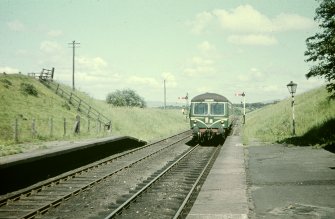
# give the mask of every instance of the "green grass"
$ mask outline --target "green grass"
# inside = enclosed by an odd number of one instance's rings
[[[139,108],[114,108],[102,101],[93,99],[83,92],[77,91],[74,93],[106,116],[112,120],[112,133],[99,131],[99,125],[95,120],[90,120],[90,130],[88,130],[88,120],[86,116],[77,111],[77,109],[38,81],[23,75],[0,75],[0,156],[10,154],[19,153],[26,150],[23,145],[27,145],[31,142],[36,143],[58,140],[73,140],[102,137],[108,135],[127,135],[148,141],[168,136],[179,131],[188,129],[188,124],[185,120],[185,118],[179,110],[165,110],[150,108],[141,109]],[[73,135],[73,129],[76,115],[81,115],[81,135]],[[15,119],[17,119],[19,126],[17,143],[14,138],[14,127]],[[37,133],[33,137],[32,130],[32,124],[34,119]],[[71,87],[61,85],[63,89],[71,91]],[[64,117],[66,120],[66,134],[64,137]],[[51,117],[53,126],[51,134]]]
[[[329,95],[324,87],[321,87],[302,94],[295,97],[295,110],[296,132],[296,136],[292,136],[292,117],[291,98],[286,99],[278,103],[271,105],[265,107],[247,114],[246,117],[246,123],[243,129],[243,140],[244,144],[248,144],[256,139],[257,141],[274,143],[276,142],[293,144],[298,145],[318,145],[325,146],[334,144],[335,136],[334,129],[335,131],[335,101],[327,99]]]

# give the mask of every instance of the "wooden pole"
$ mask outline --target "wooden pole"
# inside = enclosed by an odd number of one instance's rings
[[[14,141],[17,142],[18,142],[19,137],[18,136],[18,120],[19,119],[15,118],[14,129]]]
[[[36,132],[35,119],[33,119],[32,122],[32,131],[31,129],[32,133],[32,138],[35,138],[36,136]]]
[[[64,122],[63,125],[64,131],[63,135],[65,138],[66,134],[66,118],[64,118]]]
[[[51,116],[49,119],[49,132],[50,130],[49,134],[51,138],[53,135],[53,119]]]

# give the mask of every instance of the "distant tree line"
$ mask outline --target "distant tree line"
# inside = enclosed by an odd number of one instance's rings
[[[269,105],[278,103],[280,101],[272,101],[274,102],[264,103],[260,102],[252,103],[246,103],[245,105],[247,110],[248,108],[248,111],[252,111],[266,106]],[[236,108],[243,108],[243,103],[237,104],[236,103],[232,105]]]

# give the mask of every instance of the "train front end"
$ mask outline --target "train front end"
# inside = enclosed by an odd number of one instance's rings
[[[230,118],[230,113],[232,105],[224,96],[218,94],[210,93],[204,93],[206,94],[199,95],[195,97],[191,100],[190,113],[190,127],[192,130],[194,139],[200,142],[208,141],[212,139],[217,136],[223,138],[225,137],[225,133],[229,128],[231,124]]]

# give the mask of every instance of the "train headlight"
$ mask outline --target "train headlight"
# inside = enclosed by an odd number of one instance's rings
[[[219,121],[222,123],[220,124],[224,124],[224,120]]]

